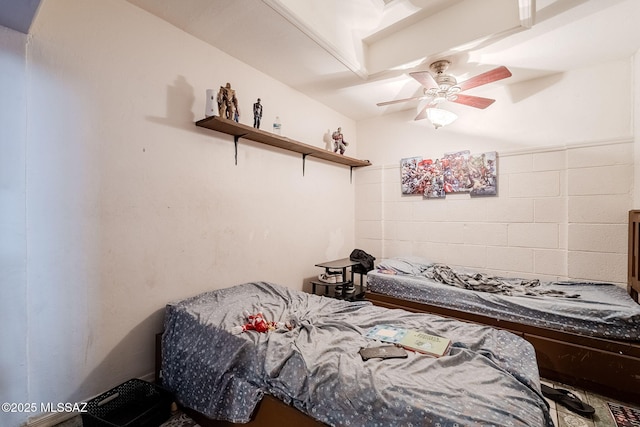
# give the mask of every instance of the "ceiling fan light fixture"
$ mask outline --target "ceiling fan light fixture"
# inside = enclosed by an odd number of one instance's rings
[[[448,125],[452,123],[457,119],[457,115],[450,111],[438,108],[428,108],[426,111],[427,116],[436,129],[440,127]]]
[[[434,98],[432,102],[434,104],[439,104],[443,102],[447,101],[447,97],[446,93],[438,93]]]

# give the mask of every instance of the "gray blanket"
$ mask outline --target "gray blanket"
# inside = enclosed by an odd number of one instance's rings
[[[277,285],[259,282],[214,291],[167,306],[163,344],[163,381],[181,403],[210,417],[235,422],[247,422],[262,396],[267,392],[328,425],[337,426],[552,426],[547,405],[541,396],[534,350],[528,342],[507,332],[432,316],[376,307],[366,302],[348,302],[295,291]],[[361,347],[382,345],[365,337],[366,332],[378,324],[396,325],[450,338],[453,343],[448,355],[437,358],[410,352],[408,359],[371,360],[364,362],[358,353]],[[294,329],[281,328],[268,333],[248,331],[236,336],[231,333],[233,327],[245,322],[243,312],[263,311],[266,320],[295,323]]]
[[[537,286],[529,287],[524,279],[503,279],[507,285],[518,283],[515,287],[524,289],[514,293],[510,285],[504,288],[513,293],[477,291],[466,280],[457,286],[442,283],[446,281],[455,283],[458,279],[447,275],[447,271],[454,271],[458,277],[482,277],[469,270],[438,269],[441,278],[429,277],[433,262],[417,257],[399,257],[381,260],[376,271],[368,272],[367,285],[369,291],[395,297],[478,314],[504,320],[598,337],[640,342],[640,306],[629,296],[624,288],[609,283],[561,282],[533,282]],[[559,298],[555,295],[579,295],[578,298]],[[533,295],[527,292],[534,288],[539,294]],[[479,281],[477,286],[484,286]]]

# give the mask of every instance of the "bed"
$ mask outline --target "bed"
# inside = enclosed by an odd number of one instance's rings
[[[414,257],[399,257],[380,261],[376,269],[367,274],[367,299],[377,305],[389,308],[402,308],[416,312],[427,312],[506,329],[518,334],[533,344],[536,350],[541,375],[546,378],[585,388],[627,401],[640,402],[640,306],[622,287],[608,283],[542,282],[534,280],[496,277],[464,269],[459,269]]]
[[[162,337],[162,385],[173,392],[181,405],[202,416],[230,423],[256,422],[264,406],[276,406],[280,424],[287,425],[285,417],[296,416],[295,425],[372,426],[402,425],[479,426],[553,426],[546,403],[541,394],[534,349],[527,341],[506,331],[431,315],[378,307],[366,301],[345,301],[301,292],[271,283],[256,282],[208,292],[167,306]],[[410,351],[405,359],[373,359],[364,361],[358,353],[361,348],[380,346],[380,342],[366,338],[367,332],[381,324],[417,330],[450,339],[452,343],[447,355],[437,358]],[[277,323],[271,331],[264,333],[249,330],[235,333],[248,314],[262,312],[265,318]]]
[[[367,275],[368,288],[372,292],[394,296],[403,299],[419,301],[508,321],[600,338],[631,341],[640,341],[640,305],[633,301],[623,287],[610,283],[560,282],[541,282],[537,280],[498,277],[466,269],[455,268],[416,257],[400,257],[381,261],[377,269]]]

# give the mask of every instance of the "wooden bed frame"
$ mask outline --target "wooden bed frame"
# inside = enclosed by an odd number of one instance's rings
[[[501,320],[488,316],[402,299],[367,291],[366,299],[378,306],[403,309],[414,312],[432,313],[460,320],[487,325],[507,330],[524,338],[535,347],[541,377],[592,391],[627,402],[640,403],[640,343],[629,342],[584,336],[579,334]],[[628,282],[627,291],[637,303],[640,290],[640,210],[631,210],[629,215]]]
[[[640,303],[639,299],[640,285],[639,274],[640,276],[640,210],[630,210],[629,213],[628,251],[628,274],[627,291],[635,301]]]
[[[317,427],[326,426],[326,424],[320,422],[293,407],[286,404],[270,395],[265,395],[258,405],[251,419],[248,423],[242,424],[225,421],[213,420],[195,411],[188,408],[182,408],[183,412],[189,416],[202,427],[241,427],[243,426],[256,427],[289,426],[304,427]]]

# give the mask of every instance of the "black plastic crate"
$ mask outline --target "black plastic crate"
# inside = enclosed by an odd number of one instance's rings
[[[86,412],[82,413],[83,427],[157,427],[166,421],[171,416],[171,405],[174,399],[170,392],[152,383],[137,379],[131,379],[87,402]]]

